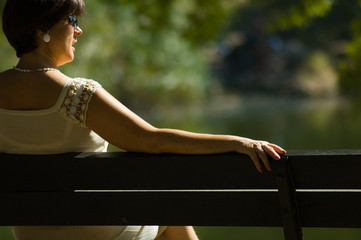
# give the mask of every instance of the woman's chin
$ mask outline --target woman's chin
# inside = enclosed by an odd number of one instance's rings
[[[58,66],[61,66],[71,62],[74,60],[74,56],[72,53],[67,59],[59,63],[58,62]]]

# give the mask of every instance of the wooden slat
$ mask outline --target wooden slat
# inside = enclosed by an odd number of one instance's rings
[[[125,153],[106,153],[84,158],[73,158],[78,154],[71,154],[32,156],[0,155],[0,161],[2,172],[0,176],[0,191],[6,191],[12,189],[19,191],[72,191],[78,189],[204,189],[242,189],[277,188],[272,174],[259,174],[248,157],[237,154],[201,155],[172,155],[168,154],[160,155]]]
[[[139,224],[184,225],[207,226],[264,226],[273,227],[282,225],[277,193],[187,193],[73,193],[0,193],[0,225],[102,225]],[[297,195],[302,227],[322,227],[361,228],[360,206],[361,194],[329,194],[303,193]]]
[[[331,150],[329,151],[290,151],[288,155],[289,155],[290,162],[294,178],[296,189],[361,189],[361,152],[358,150],[338,150],[340,151]]]
[[[298,205],[302,227],[338,228],[361,228],[361,193],[298,193],[297,195]]]
[[[4,193],[0,194],[0,225],[125,225],[184,225],[207,226],[282,226],[278,202],[277,193],[183,193],[176,193],[171,193]]]

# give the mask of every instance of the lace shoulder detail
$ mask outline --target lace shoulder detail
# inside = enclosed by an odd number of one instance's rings
[[[70,119],[81,126],[85,127],[87,108],[88,110],[88,105],[91,99],[97,88],[101,86],[100,84],[93,80],[81,78],[76,78],[71,80],[67,87],[65,96],[62,104],[60,110],[64,117]]]

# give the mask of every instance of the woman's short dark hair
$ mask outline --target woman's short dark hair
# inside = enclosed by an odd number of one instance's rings
[[[20,57],[24,54],[35,50],[38,46],[35,38],[37,29],[43,32],[47,31],[62,19],[66,19],[68,16],[73,15],[79,17],[85,13],[85,5],[83,0],[7,0],[3,12],[3,30],[9,42],[15,50],[18,57]]]

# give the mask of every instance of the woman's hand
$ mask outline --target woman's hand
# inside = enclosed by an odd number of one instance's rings
[[[282,155],[286,154],[286,151],[280,147],[274,144],[270,143],[266,141],[252,140],[253,139],[242,138],[241,143],[242,141],[242,146],[240,150],[237,151],[240,153],[247,154],[252,160],[257,169],[261,174],[262,172],[262,163],[268,171],[272,171],[269,163],[268,156],[269,156],[276,160],[280,160],[281,159],[280,155]]]

